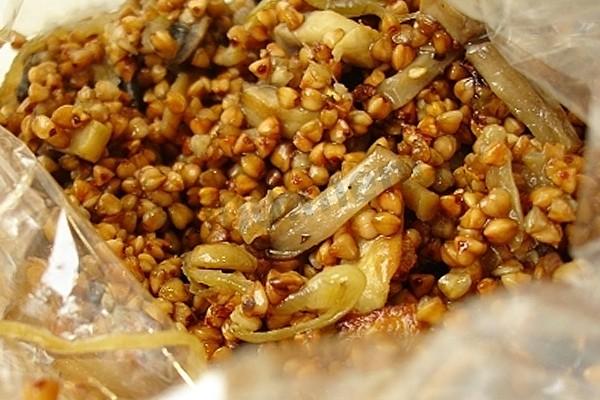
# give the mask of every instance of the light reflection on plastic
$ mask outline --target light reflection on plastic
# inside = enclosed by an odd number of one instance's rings
[[[65,300],[70,294],[75,284],[78,275],[79,265],[79,258],[76,247],[66,216],[65,211],[61,210],[56,222],[56,232],[51,254],[48,261],[48,266],[42,278],[42,283],[47,287],[53,290]]]
[[[201,399],[222,400],[227,400],[226,383],[223,374],[215,371],[208,371],[200,377],[193,387],[183,387],[168,394],[162,397],[161,400],[197,400]]]

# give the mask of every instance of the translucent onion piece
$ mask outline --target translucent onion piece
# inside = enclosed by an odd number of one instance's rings
[[[179,65],[186,61],[198,47],[203,40],[207,33],[211,23],[211,18],[207,16],[204,16],[197,22],[190,26],[180,23],[176,23],[171,26],[170,31],[173,33],[179,33],[179,35],[174,35],[179,47],[175,57],[171,62],[172,65]]]
[[[306,44],[313,44],[322,40],[325,33],[332,31],[336,29],[340,29],[347,33],[357,27],[359,23],[343,16],[333,11],[326,10],[324,11],[314,11],[305,14],[305,18],[303,24],[295,30],[293,32],[300,41]]]
[[[117,85],[121,85],[121,80],[117,73],[115,69],[107,63],[97,64],[91,66],[93,74],[93,81],[96,82],[103,80],[109,81]]]
[[[382,18],[386,15],[386,11],[384,7],[384,2],[372,0],[306,0],[306,3],[320,10],[329,10],[334,11],[342,15],[351,18],[366,15],[376,15]]]
[[[231,243],[215,243],[213,244],[203,244],[195,246],[193,250],[185,256],[185,260],[186,264],[193,268],[220,269],[228,269],[243,272],[253,272],[256,268],[258,263],[256,258],[241,246]]]
[[[497,166],[490,166],[485,177],[487,189],[500,188],[505,190],[510,194],[511,202],[511,209],[509,213],[509,217],[514,220],[522,227],[524,218],[522,208],[520,194],[514,179],[512,164],[512,153],[508,152],[507,157],[503,165]],[[488,126],[482,133],[474,145],[474,149],[481,154],[485,153],[489,147],[498,142],[506,143],[506,133],[502,128],[494,129]],[[519,230],[508,246],[513,250],[517,248],[522,244],[524,237],[523,231]]]
[[[525,217],[523,224],[524,230],[533,238],[540,242],[549,244],[555,247],[559,246],[562,236],[560,226],[553,225],[552,223],[543,211],[538,207],[534,205]]]
[[[185,265],[183,271],[187,278],[192,282],[205,285],[217,289],[241,293],[245,293],[253,287],[253,283],[240,274],[238,273],[225,273],[218,270],[206,270],[195,268]]]
[[[547,161],[546,157],[542,151],[537,151],[533,150],[526,153],[522,158],[522,163],[526,168],[524,176],[525,176],[525,184],[532,190],[542,186],[552,185],[552,183],[545,173],[545,168]]]
[[[571,151],[575,150],[581,146],[581,141],[573,127],[569,122],[566,113],[559,104],[541,96],[525,77],[511,67],[490,42],[478,45],[470,46],[467,50],[467,58],[485,79],[493,92],[507,105],[515,117],[525,124],[536,138],[543,143],[563,144],[567,150]]]
[[[356,266],[347,264],[337,266],[326,268],[317,274],[312,278],[298,291],[289,295],[286,299],[275,308],[273,314],[280,315],[290,315],[299,311],[327,311],[336,303],[338,295],[347,290],[348,280],[360,282],[362,277],[362,285],[357,283],[351,284],[350,289],[361,292],[364,288],[364,276]]]
[[[302,44],[294,34],[284,23],[279,23],[273,30],[273,39],[275,43],[283,49],[284,49],[286,53],[291,54],[298,51],[302,45]]]
[[[414,179],[410,178],[402,184],[402,193],[407,207],[413,211],[414,211],[417,218],[422,221],[430,221],[437,215],[439,208],[439,204],[440,198],[438,194],[433,192],[419,183]]]
[[[314,246],[330,236],[370,201],[390,187],[406,179],[411,173],[410,163],[392,152],[378,145],[375,150],[338,182],[330,186],[314,199],[297,207],[274,224],[270,232],[271,244],[271,249],[281,252],[302,252]]]
[[[97,162],[103,154],[106,147],[111,137],[112,129],[108,126],[95,120],[91,120],[87,125],[72,132],[71,142],[69,146],[66,150],[68,153],[73,154],[85,160],[92,162]]]
[[[237,225],[236,227],[245,243],[250,244],[260,237],[267,237],[271,226],[270,209],[273,200],[273,192],[269,191],[266,196],[259,201],[247,201],[239,208]]]
[[[26,342],[37,346],[51,353],[61,355],[76,355],[127,350],[159,349],[164,347],[185,346],[190,349],[190,364],[192,368],[192,373],[196,374],[200,372],[206,360],[206,354],[199,339],[192,335],[179,330],[159,331],[144,333],[117,333],[74,340],[67,340],[57,336],[45,329],[32,325],[14,321],[0,320],[0,337]]]
[[[276,116],[280,122],[283,135],[287,138],[291,138],[302,125],[318,117],[318,112],[309,111],[302,108],[286,109],[279,106],[276,87],[267,85],[253,85],[249,84],[244,86],[241,97],[242,110],[250,126],[256,128],[267,117]]]
[[[312,311],[323,312],[318,317],[292,326],[265,332],[250,332],[235,324],[231,324],[231,331],[233,335],[242,340],[253,343],[259,343],[283,340],[308,330],[319,329],[334,323],[348,313],[354,306],[360,297],[365,287],[366,281],[364,274],[356,267],[351,265],[341,265],[327,268],[314,276],[297,292],[289,296],[274,310],[274,314],[289,315],[299,311]]]
[[[263,1],[259,1],[257,5],[250,11],[245,20],[245,23],[252,23],[256,21],[256,16],[260,11],[269,9],[270,8],[274,8],[277,3],[280,0],[261,0]]]
[[[485,28],[483,24],[468,17],[461,13],[453,7],[445,0],[421,0],[420,7],[422,12],[431,16],[437,20],[455,40],[462,44],[466,43],[470,40],[478,37],[485,33]]]
[[[174,138],[176,134],[183,117],[183,113],[174,113],[169,107],[165,107],[162,118],[160,127],[160,131],[163,136],[169,139]],[[170,91],[185,96],[190,84],[190,76],[186,73],[179,73],[176,79],[171,87]]]
[[[511,196],[511,201],[512,205],[509,217],[519,222],[523,222],[523,214],[521,205],[519,192],[514,179],[511,162],[508,162],[499,167],[490,167],[486,176],[486,182],[489,189],[495,188],[496,187],[501,188],[509,192]]]
[[[386,79],[377,87],[377,91],[381,94],[386,96],[392,103],[395,109],[402,107],[412,100],[416,95],[434,80],[437,76],[441,74],[448,65],[457,58],[458,53],[451,53],[441,60],[434,59],[432,54],[425,53],[420,55],[408,66],[405,69]]]
[[[306,13],[304,23],[297,29],[292,32],[296,39],[302,43],[308,45],[312,45],[321,41],[325,34],[339,28],[344,31],[345,35],[337,44],[332,51],[336,59],[341,59],[348,63],[366,68],[371,68],[376,64],[372,58],[369,51],[371,44],[379,38],[379,33],[375,30],[365,25],[363,25],[333,11],[325,10],[327,11],[317,11]],[[351,35],[348,39],[344,40],[346,35]]]
[[[518,189],[514,180],[514,176],[512,172],[512,156],[510,152],[508,158],[504,164],[500,166],[491,166],[486,175],[486,184],[488,189],[501,188],[505,190],[510,194],[512,206],[509,216],[521,224],[523,220],[523,215],[520,196]],[[483,153],[494,144],[499,142],[506,143],[506,133],[501,129],[484,129],[484,130],[474,145],[479,153]]]
[[[269,191],[266,196],[257,202],[253,201],[246,201],[240,208],[238,212],[238,218],[236,227],[245,243],[250,244],[260,237],[268,237],[271,225],[281,217],[286,214],[299,204],[301,200],[300,195],[291,192],[287,192],[275,197],[273,191]]]
[[[335,60],[342,60],[350,64],[365,68],[372,68],[376,65],[375,60],[370,57],[370,47],[379,37],[379,33],[371,28],[360,24],[357,27],[345,34],[343,38],[336,44],[332,51],[332,54]]]
[[[243,25],[247,21],[250,14],[254,11],[257,6],[255,0],[243,0],[229,3],[229,7],[233,10],[233,19],[234,25]],[[262,1],[258,3],[262,5]]]
[[[496,16],[502,22],[501,18],[505,17],[506,13],[505,8],[505,2],[501,1],[477,0],[444,0],[449,4],[455,8],[456,10],[472,19],[480,21],[488,22],[485,17],[492,15]]]
[[[390,280],[400,265],[402,254],[402,236],[399,234],[389,238],[385,237],[379,237],[373,240],[362,243],[360,247],[360,260],[355,264],[357,268],[363,272],[366,278],[366,286],[360,298],[354,308],[360,313],[367,313],[380,308],[384,306],[387,300],[390,288]]]

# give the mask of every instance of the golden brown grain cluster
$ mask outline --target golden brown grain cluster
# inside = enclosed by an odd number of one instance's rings
[[[531,281],[569,275],[567,248],[577,208],[576,194],[584,161],[577,149],[537,139],[464,56],[462,46],[431,16],[418,12],[419,0],[391,0],[365,16],[318,10],[318,0],[263,1],[253,12],[245,2],[216,0],[156,0],[128,2],[117,15],[54,32],[25,46],[5,86],[0,122],[27,144],[126,267],[156,298],[156,305],[205,343],[207,352],[215,358],[227,353],[247,334],[306,324],[327,312],[319,307],[291,310],[290,294],[310,292],[310,282],[324,271],[350,265],[375,272],[365,255],[381,244],[387,273],[382,309],[346,310],[344,320],[325,329],[345,332],[394,331],[405,336],[440,322],[446,310],[462,297],[516,289]],[[296,207],[307,204],[367,160],[379,147],[389,150],[410,165],[410,177],[383,189],[331,234],[306,251],[282,257],[272,254],[268,233],[246,240],[244,205],[280,198],[272,223]],[[405,102],[382,88],[397,77],[399,90],[421,84]],[[197,269],[223,273],[194,278]],[[582,124],[570,114],[569,121],[581,135]],[[337,216],[323,214],[315,228]],[[433,74],[427,58],[439,64]]]

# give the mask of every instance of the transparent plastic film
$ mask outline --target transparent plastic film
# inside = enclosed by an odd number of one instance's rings
[[[465,14],[486,24],[489,38],[508,61],[518,70],[581,118],[585,119],[591,106],[594,85],[598,85],[599,80],[597,72],[600,50],[600,3],[594,0],[580,0],[566,4],[562,1],[510,0],[447,0],[450,4]]]
[[[171,386],[191,381],[204,365],[204,351],[196,339],[175,329],[173,322],[157,307],[152,298],[123,266],[85,218],[69,204],[58,185],[21,141],[11,133],[0,127],[0,308],[0,398],[37,398],[57,391],[60,399],[129,399],[155,396]],[[73,1],[51,3],[44,14],[39,14],[39,1],[4,1],[0,7],[0,70],[6,71],[16,52],[8,46],[1,46],[13,37],[12,29],[29,37],[39,35],[52,26],[78,20],[91,14],[113,11],[122,1],[98,2]],[[65,18],[65,8],[71,8],[70,20]]]
[[[170,320],[153,302],[150,296],[116,258],[87,221],[70,206],[56,183],[24,145],[10,133],[0,129],[0,259],[3,266],[0,276],[0,337],[3,349],[0,365],[1,398],[17,396],[30,381],[39,378],[53,378],[64,382],[61,393],[64,398],[79,398],[71,389],[85,387],[102,398],[139,398],[157,394],[171,385],[191,380],[190,375],[197,374],[202,365],[204,354],[200,343],[190,335],[176,330]]]
[[[21,6],[22,0],[16,0],[12,1],[7,1],[3,2],[0,6],[0,45],[5,42],[9,41],[10,37],[10,31],[12,26]]]
[[[165,398],[171,400],[193,398],[204,393],[215,393],[214,399],[366,399],[499,399],[516,398],[539,399],[580,399],[597,398],[600,393],[598,377],[600,332],[595,321],[597,305],[577,291],[537,288],[526,293],[471,302],[456,310],[439,330],[418,338],[377,338],[354,340],[318,340],[300,347],[277,344],[259,350],[251,349],[242,350],[234,360],[202,376],[196,388],[174,392]]]

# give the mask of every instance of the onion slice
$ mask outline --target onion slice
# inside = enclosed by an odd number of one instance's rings
[[[239,208],[238,215],[238,219],[236,222],[236,227],[246,244],[251,244],[257,239],[263,237],[268,237],[271,226],[274,222],[300,204],[302,199],[299,194],[291,192],[285,192],[276,197],[273,191],[269,191],[265,197],[258,201],[247,201]]]
[[[186,255],[185,259],[185,263],[193,268],[220,269],[229,269],[244,272],[254,272],[258,264],[257,259],[244,248],[236,244],[224,242],[225,243],[202,244],[195,246],[193,250]]]
[[[241,107],[249,125],[255,128],[265,119],[271,116],[276,116],[281,123],[281,128],[285,137],[291,138],[302,125],[314,119],[318,118],[319,113],[314,111],[309,111],[303,108],[285,109],[279,106],[277,95],[277,88],[269,85],[256,85],[248,84],[244,86],[241,97]]]
[[[509,192],[511,198],[512,208],[509,216],[521,224],[523,220],[523,215],[519,191],[516,185],[512,171],[512,153],[508,152],[505,162],[499,166],[491,166],[487,172],[486,177],[486,185],[488,189],[497,188],[501,188]],[[506,143],[507,136],[504,130],[500,129],[494,129],[492,125],[483,131],[473,146],[477,153],[484,154],[494,145],[498,143]]]
[[[444,71],[447,66],[458,57],[457,51],[449,54],[441,60],[434,59],[432,54],[424,53],[420,55],[408,66],[394,75],[386,79],[377,87],[377,91],[388,98],[392,103],[395,110],[402,107],[408,103],[422,90]]]
[[[171,65],[177,65],[181,64],[187,60],[199,46],[204,39],[207,33],[211,23],[211,18],[207,16],[204,16],[197,22],[191,25],[184,24],[179,22],[174,23],[169,30],[177,42],[178,46],[178,50],[174,58],[171,62]]]
[[[183,113],[174,113],[169,107],[165,107],[163,113],[160,123],[160,133],[166,138],[172,140],[176,135],[183,117]],[[191,83],[190,75],[182,72],[178,74],[170,89],[170,92],[178,94],[185,95]]]
[[[431,221],[437,216],[439,208],[440,196],[422,185],[413,178],[410,178],[402,184],[402,193],[407,208],[411,209],[419,220],[424,221]]]
[[[506,190],[510,194],[511,202],[511,207],[508,217],[516,221],[522,228],[524,219],[521,203],[521,197],[517,186],[514,177],[512,165],[512,154],[509,150],[506,155],[506,158],[502,164],[490,166],[486,174],[485,181],[488,189],[499,188]],[[487,154],[494,144],[502,143],[506,144],[507,140],[507,133],[502,129],[496,129],[492,126],[488,126],[483,131],[472,148],[479,154]],[[516,249],[522,244],[524,237],[522,230],[519,230],[508,246],[512,249]]]
[[[375,15],[381,18],[388,14],[385,8],[385,2],[377,0],[306,0],[306,3],[318,10],[326,10],[333,11],[343,16],[350,18],[366,15]],[[275,7],[279,0],[262,0],[256,5],[248,15],[245,22],[253,22],[260,11]]]
[[[274,311],[274,315],[291,315],[300,311],[315,311],[321,314],[316,318],[287,327],[264,332],[252,332],[234,323],[231,326],[231,333],[239,339],[252,343],[262,343],[272,341],[278,341],[290,338],[299,333],[328,326],[336,322],[349,312],[354,306],[363,292],[366,280],[364,275],[357,267],[350,265],[342,265],[327,268],[317,274],[306,283],[299,291],[288,296]]]
[[[0,324],[0,337],[26,342],[37,346],[51,353],[58,355],[87,355],[95,353],[113,352],[127,350],[141,350],[160,349],[166,347],[172,347],[185,346],[189,348],[190,352],[188,359],[190,371],[193,375],[199,374],[205,365],[206,355],[200,340],[193,335],[183,331],[177,330],[131,333],[114,333],[73,340],[67,340],[54,334],[46,329],[32,325],[15,321],[2,320]]]
[[[202,284],[216,289],[240,293],[245,293],[253,287],[253,283],[242,275],[238,273],[225,273],[218,270],[207,270],[195,268],[184,264],[183,271],[186,277],[192,282],[198,284]]]
[[[342,15],[351,18],[366,15],[376,15],[382,18],[387,14],[383,1],[369,0],[306,0],[306,3],[320,10],[329,10],[334,11]]]
[[[366,278],[366,286],[360,298],[355,306],[356,311],[360,313],[368,313],[374,310],[384,307],[387,300],[390,288],[390,281],[400,264],[402,256],[402,234],[397,234],[391,237],[387,237],[381,236],[372,240],[361,243],[360,248],[361,254],[360,258],[356,264],[357,268],[363,272]]]
[[[519,192],[514,179],[511,162],[508,162],[498,167],[490,167],[486,176],[486,183],[489,189],[496,188],[501,188],[509,192],[511,199],[511,209],[509,217],[517,222],[522,223],[523,219],[523,214],[521,205]]]
[[[371,46],[379,37],[379,33],[371,28],[362,24],[358,24],[355,28],[346,33],[340,41],[335,46],[332,50],[332,55],[336,61],[343,60],[347,63],[361,67],[368,68],[373,68],[376,64],[375,60],[370,55],[370,50]]]
[[[377,63],[370,55],[370,47],[381,36],[376,30],[366,25],[359,23],[336,12],[329,10],[306,12],[304,23],[291,32],[284,24],[277,27],[275,31],[276,41],[286,49],[296,48],[303,44],[311,46],[323,40],[324,35],[338,29],[344,32],[344,37],[332,48],[332,53],[337,61],[341,59],[350,64],[365,68],[373,68]]]
[[[470,40],[478,37],[485,33],[485,25],[466,16],[454,8],[445,0],[421,0],[420,6],[420,10],[424,13],[429,15],[438,21],[455,40],[462,44],[466,43]]]
[[[580,147],[582,143],[575,130],[568,120],[566,113],[558,103],[544,97],[531,85],[527,79],[514,69],[508,63],[490,42],[467,47],[467,58],[485,79],[493,92],[507,105],[514,116],[526,125],[535,137],[542,143],[560,143],[569,151],[573,151]]]
[[[408,178],[411,172],[410,163],[384,147],[378,146],[365,159],[334,185],[330,186],[314,199],[295,208],[273,225],[270,232],[271,248],[276,252],[287,252],[298,253],[309,249],[332,235],[345,223],[371,200],[390,187]]]

